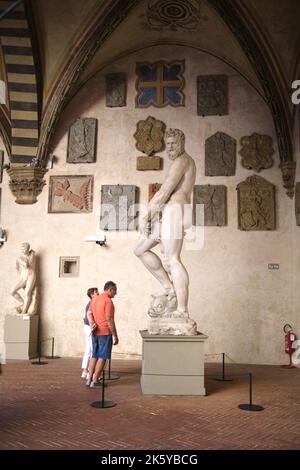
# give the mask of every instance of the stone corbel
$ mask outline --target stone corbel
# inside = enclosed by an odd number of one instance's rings
[[[295,174],[296,166],[296,162],[294,161],[284,161],[279,164],[279,168],[280,168],[282,173],[283,185],[286,190],[286,194],[291,198],[293,198],[294,194]]]
[[[37,202],[37,197],[42,191],[43,187],[45,184],[44,176],[47,171],[47,169],[40,167],[32,167],[16,166],[12,165],[7,171],[10,178],[9,186],[12,192],[15,197],[15,202],[19,204],[33,204]]]

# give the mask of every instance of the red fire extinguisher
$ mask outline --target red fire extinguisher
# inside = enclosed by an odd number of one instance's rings
[[[289,356],[289,364],[287,365],[283,365],[282,367],[288,368],[292,368],[296,367],[292,364],[292,355],[295,349],[293,346],[294,341],[296,340],[296,336],[294,332],[293,334],[292,327],[290,324],[285,324],[283,328],[285,335],[284,342],[285,340],[285,352],[290,355]]]

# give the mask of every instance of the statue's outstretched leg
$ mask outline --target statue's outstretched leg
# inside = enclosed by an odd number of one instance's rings
[[[136,256],[140,259],[145,266],[151,273],[160,283],[164,289],[164,293],[167,295],[174,291],[173,286],[167,273],[163,266],[161,261],[159,257],[154,253],[150,250],[158,244],[158,241],[147,237],[142,235],[135,245],[134,252]]]

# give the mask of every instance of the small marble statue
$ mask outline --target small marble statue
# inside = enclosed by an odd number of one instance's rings
[[[16,268],[20,276],[20,280],[11,292],[11,295],[21,304],[15,309],[15,313],[26,315],[32,315],[36,313],[37,304],[36,269],[35,251],[31,249],[29,243],[23,243],[21,246],[21,253],[16,262]],[[23,298],[18,291],[23,288],[24,292]]]
[[[196,170],[195,162],[185,151],[185,135],[180,129],[169,129],[166,133],[166,150],[169,158],[172,162],[164,182],[149,203],[147,213],[144,220],[144,226],[134,249],[135,253],[150,272],[160,283],[163,291],[157,298],[152,300],[149,312],[151,318],[148,327],[149,334],[192,335],[197,333],[195,322],[189,318],[188,307],[188,289],[189,283],[188,274],[180,258],[185,230],[191,225],[191,221],[187,220],[185,206],[190,206],[191,196],[195,182]],[[161,252],[161,258],[151,250],[160,242]]]

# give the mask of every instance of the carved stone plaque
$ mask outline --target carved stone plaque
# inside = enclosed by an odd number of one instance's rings
[[[136,209],[135,205],[137,197],[137,187],[132,185],[102,185],[101,194],[101,204],[100,227],[103,230],[135,230]]]
[[[235,175],[236,159],[236,140],[226,134],[222,132],[217,132],[212,136],[207,139],[205,143],[205,176],[231,176]]]
[[[148,202],[150,201],[159,189],[160,189],[161,185],[160,183],[153,183],[148,185],[149,190],[148,188]]]
[[[250,136],[242,137],[240,141],[242,148],[239,153],[242,157],[241,163],[243,167],[247,169],[251,169],[257,172],[261,170],[270,168],[273,164],[273,160],[272,156],[274,152],[272,145],[272,137],[255,133]]]
[[[140,171],[153,170],[160,170],[161,168],[161,163],[162,159],[158,156],[140,156],[138,157],[137,158],[137,164],[136,169]]]
[[[297,226],[300,226],[300,182],[297,182],[295,186],[295,210],[296,222]]]
[[[239,183],[237,187],[238,195],[238,226],[240,230],[252,231],[267,230],[275,230],[276,226],[275,209],[275,186],[263,178],[257,175],[249,176],[244,182]]]
[[[49,190],[48,213],[84,213],[92,211],[93,189],[93,175],[85,175],[71,176],[67,175],[65,176],[50,176],[49,185]]]
[[[149,156],[156,152],[162,151],[164,148],[164,135],[166,126],[162,121],[158,120],[151,116],[148,116],[146,120],[138,121],[137,125],[137,129],[133,137],[136,139],[136,148],[140,151],[144,153]]]
[[[197,114],[202,116],[215,115],[228,115],[228,79],[226,75],[204,75],[197,77]]]
[[[126,91],[127,87],[126,74],[124,73],[112,73],[106,75],[106,107],[121,107],[126,106]]]
[[[97,121],[95,118],[78,118],[70,128],[69,131],[68,150],[67,155],[67,162],[72,163],[91,163],[95,162],[96,139]]]
[[[197,220],[198,218],[199,211],[196,206],[198,204],[204,205],[204,226],[222,226],[226,225],[227,221],[227,190],[226,186],[222,185],[195,185],[194,188],[193,203],[194,221],[195,225],[202,225],[203,218],[200,217],[200,220]]]

